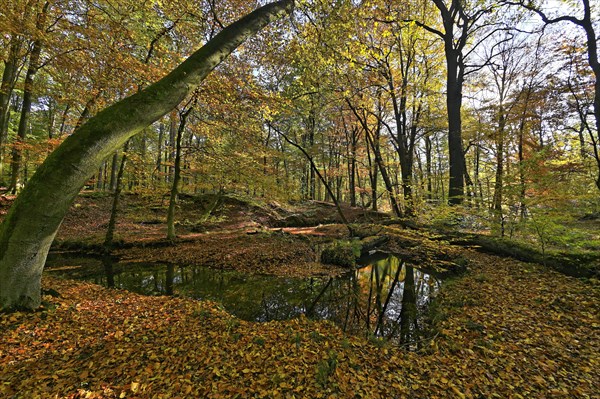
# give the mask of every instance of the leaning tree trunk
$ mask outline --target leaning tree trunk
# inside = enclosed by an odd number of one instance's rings
[[[100,164],[131,137],[172,110],[186,97],[193,92],[210,72],[243,42],[271,22],[290,12],[294,5],[293,0],[282,0],[259,8],[226,28],[160,81],[98,113],[63,142],[42,164],[14,203],[0,228],[0,309],[21,308],[36,309],[40,304],[41,275],[49,248],[68,209],[85,183],[94,173]]]
[[[270,124],[268,125],[288,142],[288,143],[302,152],[309,162],[312,169],[316,175],[321,181],[332,200],[334,204],[342,222],[347,228],[351,237],[353,236],[353,231],[349,223],[342,210],[338,200],[332,191],[327,181],[319,171],[312,157],[302,146],[291,140],[281,131]]]
[[[379,168],[379,170],[384,181],[385,186],[389,196],[392,209],[393,212],[396,217],[402,217],[402,212],[397,202],[395,193],[393,187],[392,181],[389,175],[385,164],[380,151],[378,142],[379,138],[374,138],[369,136],[370,133],[367,130],[365,133],[368,141],[371,146],[374,156],[376,164]]]

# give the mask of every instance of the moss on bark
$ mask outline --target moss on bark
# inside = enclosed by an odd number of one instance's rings
[[[184,98],[190,94],[215,67],[248,38],[276,19],[291,11],[294,0],[283,0],[262,7],[247,15],[226,28],[164,78],[145,89],[105,109],[92,118],[59,146],[38,169],[11,208],[0,228],[0,309],[19,307],[34,309],[40,305],[40,278],[49,247],[69,207],[85,183],[102,162],[134,135],[175,108]]]

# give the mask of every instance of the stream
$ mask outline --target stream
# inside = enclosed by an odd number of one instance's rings
[[[146,295],[176,295],[220,302],[227,311],[244,320],[260,322],[291,319],[303,314],[312,319],[333,321],[347,333],[371,337],[386,338],[401,343],[410,343],[419,340],[426,330],[426,308],[440,287],[441,280],[392,255],[377,253],[359,260],[359,267],[338,277],[289,278],[267,275],[251,275],[228,270],[218,270],[205,267],[164,264],[121,263],[96,258],[64,256],[52,254],[46,264],[45,272],[62,277],[83,280],[110,287],[120,288]]]

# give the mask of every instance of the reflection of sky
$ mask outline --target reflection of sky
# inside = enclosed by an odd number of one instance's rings
[[[228,311],[245,320],[258,321],[281,320],[293,318],[303,314],[314,319],[326,319],[334,322],[347,331],[353,333],[364,332],[368,326],[371,331],[379,319],[383,321],[379,335],[388,334],[400,320],[406,277],[406,267],[395,257],[386,257],[369,263],[363,267],[336,278],[321,277],[304,279],[243,274],[231,271],[222,271],[199,267],[174,266],[171,274],[167,274],[167,265],[113,264],[115,287],[121,288],[148,295],[164,295],[167,289],[167,275],[171,276],[174,293],[178,295],[221,302]],[[423,310],[440,284],[435,278],[414,268],[414,286],[417,309]],[[79,262],[82,266],[78,269],[53,273],[63,273],[66,277],[83,279],[105,285],[107,280],[102,263],[98,260],[95,265],[89,259]],[[53,265],[76,264],[78,259],[49,259],[48,266]],[[380,317],[378,309],[388,302],[384,317]],[[398,281],[393,284],[397,273]]]

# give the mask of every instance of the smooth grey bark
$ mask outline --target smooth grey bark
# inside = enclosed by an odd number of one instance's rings
[[[282,0],[262,7],[231,24],[162,79],[143,90],[105,109],[90,119],[56,149],[39,168],[15,202],[0,227],[0,309],[21,308],[36,309],[40,304],[41,275],[49,248],[68,209],[85,183],[94,173],[99,165],[131,137],[172,110],[186,97],[197,88],[206,76],[243,42],[271,22],[292,11],[294,4],[293,0]]]

